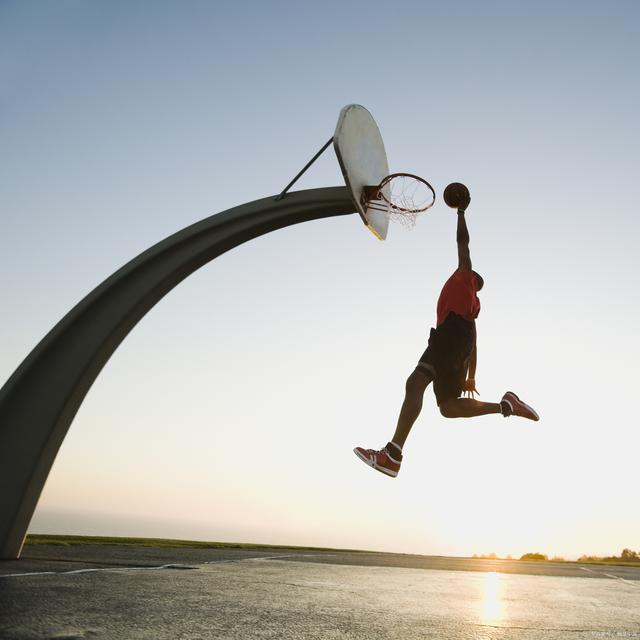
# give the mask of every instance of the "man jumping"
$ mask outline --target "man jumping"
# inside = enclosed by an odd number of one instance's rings
[[[510,391],[506,392],[498,404],[476,400],[475,376],[477,357],[475,320],[480,312],[480,302],[476,294],[483,288],[483,278],[472,269],[469,247],[469,236],[465,219],[465,211],[469,203],[469,199],[458,209],[457,242],[459,263],[457,269],[443,286],[437,305],[437,327],[431,330],[427,348],[415,368],[406,381],[406,393],[392,440],[381,451],[356,447],[354,453],[369,466],[391,477],[397,477],[402,459],[402,450],[408,435],[422,408],[424,392],[432,381],[437,404],[442,415],[448,418],[465,418],[500,413],[505,417],[513,415],[536,421],[540,419],[535,410],[520,400],[516,394]],[[468,397],[461,397],[464,392]]]

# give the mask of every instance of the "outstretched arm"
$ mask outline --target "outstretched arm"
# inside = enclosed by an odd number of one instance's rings
[[[465,218],[465,209],[460,208],[458,212],[457,232],[456,236],[459,260],[458,269],[465,271],[472,271],[472,265],[469,248],[469,235]]]
[[[476,393],[478,393],[475,384],[475,377],[477,361],[477,341],[475,333],[475,323],[474,325],[474,345],[471,353],[469,359],[467,373],[467,377],[463,385],[463,390],[468,397],[474,398]]]

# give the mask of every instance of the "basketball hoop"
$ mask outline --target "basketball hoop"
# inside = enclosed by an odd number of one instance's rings
[[[433,206],[436,197],[435,190],[426,180],[413,174],[405,173],[395,173],[387,176],[376,186],[365,186],[362,191],[362,205],[367,209],[379,211],[383,211],[388,219],[398,222],[410,228],[414,226],[418,216]]]

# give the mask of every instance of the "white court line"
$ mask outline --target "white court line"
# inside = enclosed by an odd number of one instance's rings
[[[308,557],[314,554],[285,554],[287,555],[269,556],[263,557],[247,558],[246,561],[262,561],[267,560],[287,558],[296,557]]]
[[[203,565],[219,564],[226,563],[241,562],[245,562],[257,560],[266,560],[287,557],[293,557],[290,555],[286,556],[272,556],[249,558],[234,559],[222,560],[218,560],[206,561],[198,564]]]
[[[50,571],[4,574],[0,575],[0,579],[6,578],[26,577],[48,575],[69,575],[98,572],[141,571],[167,569],[197,569],[197,566],[238,562],[256,561],[260,561],[293,557],[303,557],[314,554],[290,554],[286,555],[271,556],[207,561],[191,565],[178,564],[174,563],[157,566],[124,566],[97,568],[90,568],[65,571]]]
[[[212,561],[201,563],[202,564],[214,564],[226,562],[244,562],[259,561],[274,560],[286,558],[292,558],[296,557],[300,558],[311,557],[316,557],[321,556],[323,557],[334,556],[338,554],[284,554],[284,555],[256,557],[250,558],[225,560],[221,561]]]
[[[97,568],[90,568],[65,571],[56,571],[34,572],[7,574],[0,575],[0,578],[21,577],[45,575],[66,575],[99,572],[131,571],[140,570],[176,569],[196,569],[196,566],[175,564],[166,564],[166,565],[146,567],[144,566],[135,566],[129,567],[125,566]]]
[[[607,577],[613,579],[615,579],[630,585],[637,587],[638,585],[635,581],[631,581],[615,575],[598,571],[585,567],[580,566],[579,569],[601,576]]]
[[[259,557],[253,558],[249,558],[246,560],[260,560],[275,559],[297,557],[301,558],[314,557],[334,557],[340,555],[336,553],[308,553],[306,554],[300,553],[296,554],[291,554],[276,556]]]

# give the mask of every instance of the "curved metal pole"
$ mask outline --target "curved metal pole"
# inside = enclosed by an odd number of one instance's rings
[[[223,253],[249,240],[277,229],[310,220],[354,213],[355,208],[346,187],[328,187],[291,193],[277,202],[274,196],[242,205],[212,216],[190,226],[158,243],[121,268],[90,293],[65,316],[34,349],[8,380],[0,392],[0,559],[14,559],[19,557],[29,523],[59,448],[82,401],[102,368],[125,337],[144,315],[173,288],[193,272]]]

